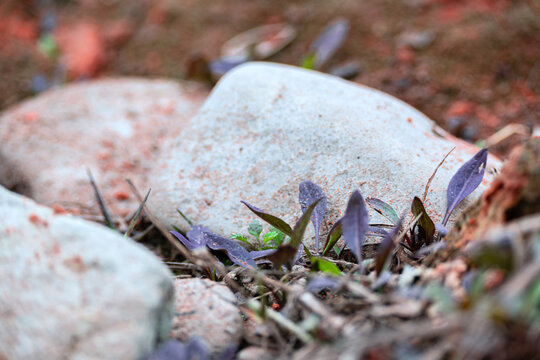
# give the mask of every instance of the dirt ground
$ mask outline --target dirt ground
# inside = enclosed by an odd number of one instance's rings
[[[512,122],[531,128],[540,125],[540,2],[536,0],[384,0],[372,1],[196,0],[123,1],[118,0],[5,0],[0,5],[0,111],[51,86],[96,77],[130,75],[184,79],[190,58],[201,55],[208,59],[218,58],[221,45],[236,34],[260,25],[281,22],[293,25],[298,33],[296,40],[268,61],[298,65],[313,41],[329,22],[340,17],[349,20],[350,28],[346,42],[323,70],[352,61],[358,62],[360,73],[352,80],[387,92],[416,107],[454,134],[472,142],[485,139]],[[510,136],[491,149],[504,157],[510,148],[525,138],[526,134]]]

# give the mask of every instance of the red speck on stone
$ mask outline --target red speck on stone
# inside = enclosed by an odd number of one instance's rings
[[[67,212],[63,207],[56,203],[55,202],[52,206],[52,207],[54,214],[58,215],[61,214],[67,214]]]
[[[56,255],[60,254],[60,245],[57,243],[56,242],[53,246],[52,251],[52,253]]]
[[[26,112],[23,116],[23,121],[27,123],[34,123],[38,121],[39,120],[39,116],[37,112],[31,111],[30,112]]]
[[[412,119],[410,117],[406,120],[410,123],[412,123]]]
[[[36,214],[30,214],[28,218],[30,222],[37,226],[47,227],[48,226],[48,222],[45,220],[41,218]]]
[[[92,22],[87,21],[60,27],[54,34],[62,55],[62,61],[66,67],[68,76],[73,79],[83,76],[95,76],[103,66],[106,60],[105,51],[105,45],[100,33],[98,25]]]
[[[106,160],[110,158],[111,157],[111,153],[109,152],[100,152],[97,154],[97,158],[100,160]]]
[[[124,190],[117,190],[114,194],[115,199],[121,201],[127,200],[130,197],[128,192]]]

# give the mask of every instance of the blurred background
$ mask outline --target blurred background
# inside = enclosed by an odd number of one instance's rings
[[[158,77],[205,82],[210,88],[220,75],[236,64],[254,59],[297,65],[332,73],[389,93],[416,107],[454,135],[479,145],[490,145],[495,153],[504,156],[511,147],[527,137],[540,123],[540,0],[378,0],[370,1],[346,0],[337,1],[323,0],[290,1],[285,0],[0,0],[0,110],[52,87],[99,77],[129,76]]]

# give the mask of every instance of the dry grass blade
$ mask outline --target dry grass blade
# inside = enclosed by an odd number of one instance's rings
[[[150,194],[151,190],[152,189],[149,189],[146,194],[144,199],[143,200],[140,204],[135,215],[132,219],[128,228],[125,234],[124,235],[125,238],[129,237],[135,226],[141,215],[143,209]]]
[[[146,215],[155,227],[164,235],[174,248],[178,250],[185,258],[191,261],[193,257],[189,251],[179,244],[179,243],[169,232],[163,224],[161,224],[149,210],[145,203],[143,207]],[[143,198],[141,196],[139,192],[131,180],[127,179],[126,180],[132,191],[141,203],[143,202]]]
[[[438,165],[429,179],[426,185],[422,199],[422,202],[425,203],[430,185],[438,170],[442,165],[447,158],[453,151],[457,147],[453,147],[444,157]]]
[[[87,174],[89,178],[90,183],[93,188],[95,195],[97,201],[99,205],[107,226],[112,229],[116,231],[116,227],[115,227],[110,214],[103,198],[100,192],[92,174],[90,170],[88,168],[87,170]]]

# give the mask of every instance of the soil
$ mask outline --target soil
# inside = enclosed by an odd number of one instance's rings
[[[532,129],[540,124],[540,42],[538,38],[540,27],[540,6],[538,1],[482,0],[384,0],[368,2],[350,0],[338,1],[231,0],[137,1],[105,0],[6,0],[0,6],[0,110],[35,94],[50,85],[96,77],[130,75],[184,79],[189,60],[201,55],[208,59],[217,59],[222,44],[234,35],[260,25],[279,22],[291,23],[299,33],[292,44],[269,60],[298,65],[312,42],[330,21],[341,16],[350,22],[350,31],[344,44],[323,70],[352,61],[359,63],[361,72],[352,80],[387,92],[413,105],[454,134],[472,142],[485,139],[509,123],[523,124]],[[492,151],[504,157],[512,147],[527,136],[514,135],[492,147]],[[43,53],[38,46],[49,32],[54,36],[60,49]]]

